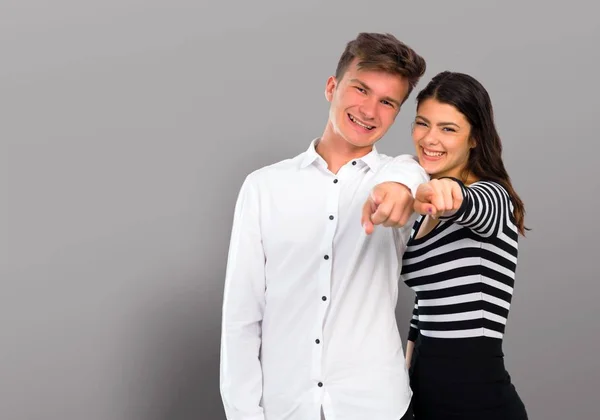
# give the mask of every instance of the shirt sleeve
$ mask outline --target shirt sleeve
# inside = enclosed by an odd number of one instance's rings
[[[376,184],[384,182],[395,182],[400,183],[408,187],[414,197],[418,186],[421,184],[429,181],[429,176],[423,168],[419,164],[416,158],[412,155],[404,154],[405,155],[400,155],[392,159],[380,168],[376,176]]]
[[[509,195],[505,188],[495,182],[487,181],[479,181],[474,183],[469,186],[465,186],[460,180],[451,178],[460,185],[463,195],[463,201],[460,208],[453,214],[448,216],[441,216],[440,220],[448,220],[468,228],[475,233],[483,237],[494,237],[504,232],[508,237],[516,240],[518,236],[513,213],[513,205]]]
[[[415,342],[417,338],[419,330],[418,321],[419,320],[418,313],[418,299],[419,298],[415,297],[414,306],[412,314],[412,317],[410,321],[410,326],[407,339],[410,341]]]
[[[235,207],[226,272],[222,313],[222,327],[220,377],[220,389],[227,420],[264,420],[264,413],[260,404],[262,396],[262,369],[259,357],[261,342],[261,325],[265,303],[265,257],[262,243],[259,214],[260,208],[256,178],[250,175],[245,180],[240,190]]]

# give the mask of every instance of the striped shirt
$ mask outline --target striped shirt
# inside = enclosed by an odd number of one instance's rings
[[[479,181],[467,186],[460,183],[464,198],[461,207],[454,215],[440,218],[439,222],[427,235],[414,239],[424,219],[422,215],[415,223],[403,259],[402,280],[417,293],[408,336],[409,341],[415,341],[419,333],[424,336],[438,338],[488,337],[502,339],[505,329],[513,292],[518,250],[518,232],[513,214],[513,205],[505,188],[497,183],[489,181]]]

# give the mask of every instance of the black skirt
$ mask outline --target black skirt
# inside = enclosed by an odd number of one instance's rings
[[[525,407],[518,394],[505,367],[501,340],[492,338],[482,337],[459,339],[444,339],[432,338],[419,335],[416,342],[411,362],[410,379],[413,396],[412,402],[415,420],[528,420]]]

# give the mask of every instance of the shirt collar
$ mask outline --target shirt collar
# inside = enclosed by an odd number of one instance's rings
[[[318,138],[312,140],[301,161],[300,166],[301,169],[306,168],[317,160],[321,160],[324,164],[323,158],[316,152],[316,145],[320,139]],[[361,161],[369,167],[372,171],[377,171],[380,166],[381,162],[381,157],[374,144],[371,152],[360,158],[356,159],[356,161]]]
[[[301,161],[300,166],[301,169],[305,168],[310,165],[316,160],[318,159],[322,159],[320,155],[316,152],[316,148],[315,147],[317,143],[320,139],[318,138],[312,140]]]

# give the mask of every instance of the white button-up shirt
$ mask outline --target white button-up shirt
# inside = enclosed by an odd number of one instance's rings
[[[316,140],[312,141],[307,151],[295,157],[260,169],[250,174],[243,183],[235,209],[224,291],[221,355],[221,393],[228,420],[320,420],[321,406],[326,420],[399,420],[406,411],[412,394],[405,365],[403,348],[395,316],[402,257],[416,215],[401,229],[376,226],[372,235],[366,235],[361,225],[362,207],[373,186],[384,181],[396,181],[408,186],[414,194],[418,185],[429,178],[412,156],[404,155],[394,158],[379,154],[375,148],[368,154],[346,164],[335,174],[329,171],[326,163],[315,151]]]

